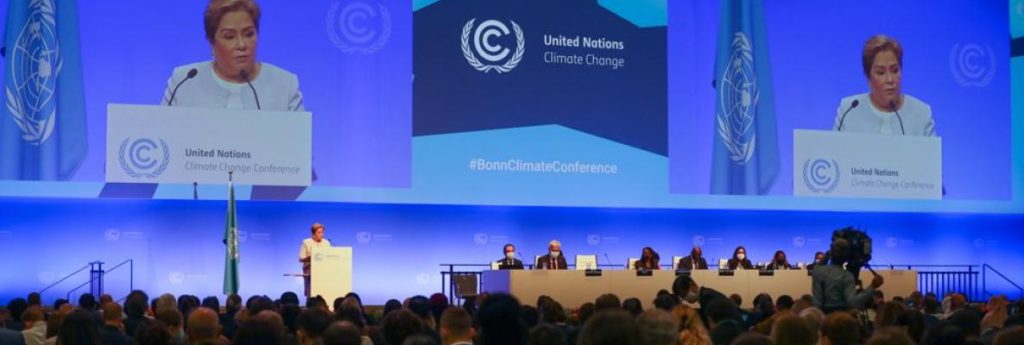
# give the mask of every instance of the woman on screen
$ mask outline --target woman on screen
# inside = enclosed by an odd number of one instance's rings
[[[734,254],[732,258],[728,260],[727,265],[728,269],[732,270],[741,269],[752,269],[754,268],[750,260],[746,256],[746,252],[745,247],[739,246],[734,250]]]
[[[302,94],[299,90],[297,76],[287,71],[256,59],[259,33],[260,7],[252,0],[210,0],[204,14],[205,36],[211,47],[213,60],[194,63],[175,68],[169,80],[162,104],[180,106],[239,109],[258,109],[284,111],[304,111]]]
[[[930,106],[917,98],[904,94],[901,89],[903,49],[899,42],[889,36],[877,35],[868,39],[864,45],[862,55],[862,68],[868,82],[869,92],[843,98],[840,103],[834,123],[834,131],[896,135],[936,136]]]
[[[656,270],[660,269],[660,263],[659,265],[660,258],[659,254],[650,247],[644,247],[642,250],[642,254],[641,258],[634,263],[634,269],[639,270]]]

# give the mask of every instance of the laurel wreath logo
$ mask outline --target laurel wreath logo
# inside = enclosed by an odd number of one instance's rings
[[[476,19],[475,17],[466,23],[463,28],[461,38],[461,46],[463,54],[469,64],[477,70],[486,73],[493,70],[500,74],[509,72],[519,64],[523,57],[525,50],[525,41],[523,32],[519,25],[513,21],[510,21],[516,37],[516,48],[515,52],[511,58],[503,64],[499,65],[486,64],[481,62],[472,51],[470,42],[470,38]]]
[[[139,172],[132,168],[132,164],[129,164],[127,156],[131,154],[129,147],[129,142],[131,142],[133,147],[142,140],[149,140],[147,139],[141,139],[133,141],[132,142],[130,137],[122,141],[119,151],[119,165],[126,174],[133,178],[154,178],[160,176],[166,169],[170,160],[170,151],[165,141],[161,139],[159,140],[163,155],[158,167],[153,172]]]
[[[351,53],[356,52],[364,54],[372,54],[382,49],[387,43],[392,33],[392,23],[390,14],[386,7],[382,4],[378,4],[378,9],[377,14],[380,18],[380,22],[381,30],[376,39],[370,46],[362,46],[350,41],[348,30],[344,27],[338,27],[339,20],[338,16],[339,10],[343,12],[347,12],[351,9],[363,9],[362,13],[365,15],[366,10],[372,10],[369,5],[359,2],[355,2],[348,5],[342,10],[340,3],[334,3],[328,11],[326,19],[327,32],[332,43],[341,50],[346,53]]]
[[[840,176],[838,163],[834,160],[831,161],[823,159],[812,160],[808,158],[803,165],[803,180],[809,190],[815,193],[831,193],[838,185],[840,180]],[[820,169],[825,169],[832,170],[831,176],[824,176],[815,174]]]

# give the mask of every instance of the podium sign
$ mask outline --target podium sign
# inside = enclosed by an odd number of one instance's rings
[[[109,104],[108,108],[105,173],[107,182],[130,183],[226,183],[228,171],[234,171],[234,181],[241,184],[291,186],[309,186],[311,181],[311,114],[306,112],[257,111],[247,110]]]
[[[794,130],[793,191],[794,196],[856,197],[914,199],[942,199],[942,163],[941,138],[934,137],[869,134],[810,130]]]
[[[310,270],[311,285],[310,292],[311,296],[321,295],[330,305],[337,297],[342,297],[352,291],[352,247],[332,247],[320,248],[314,247],[311,252],[311,266]]]

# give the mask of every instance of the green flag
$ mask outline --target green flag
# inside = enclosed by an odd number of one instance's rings
[[[233,183],[229,181],[228,192],[228,204],[225,229],[224,234],[224,241],[226,248],[224,279],[223,291],[225,295],[236,294],[239,288],[238,269],[239,256],[238,245],[238,230],[237,223],[236,206]]]

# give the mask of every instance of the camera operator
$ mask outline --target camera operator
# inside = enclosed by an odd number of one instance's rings
[[[814,303],[826,313],[863,307],[873,296],[873,292],[881,286],[884,282],[883,278],[876,273],[869,287],[857,294],[856,290],[856,277],[842,266],[849,259],[850,249],[850,242],[845,239],[839,238],[833,240],[829,254],[829,265],[817,265],[812,272],[812,290]]]

